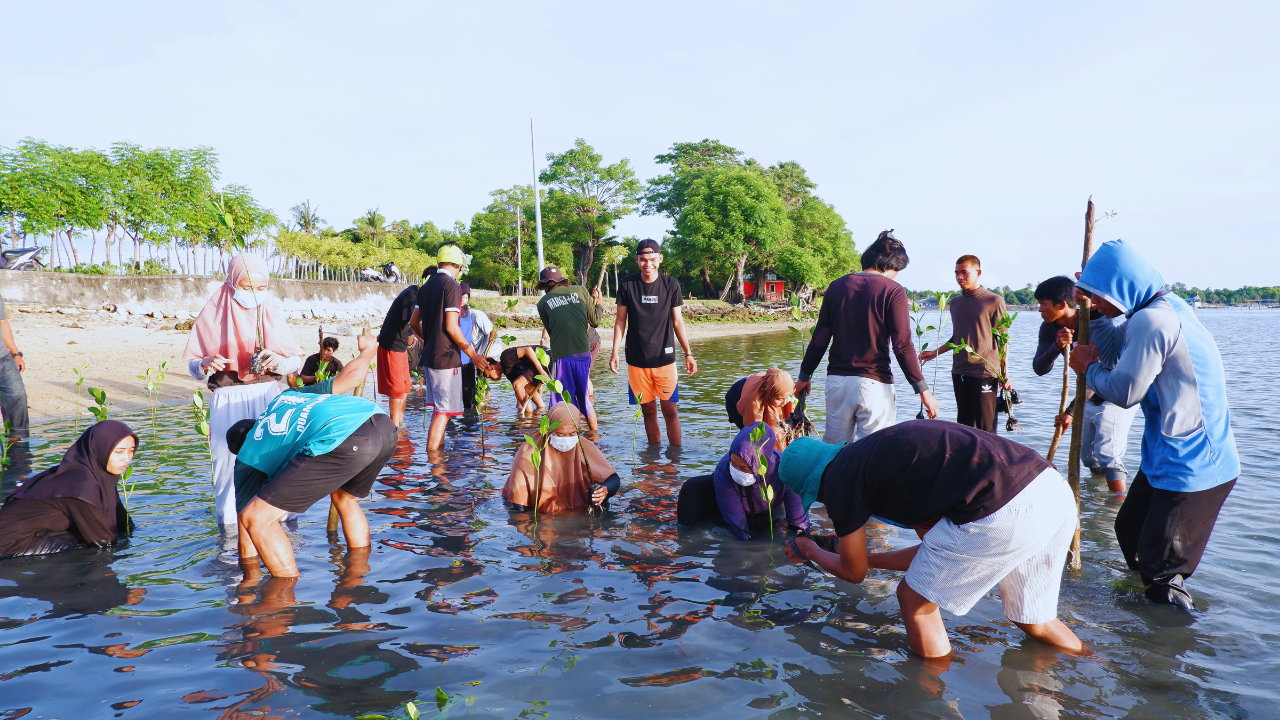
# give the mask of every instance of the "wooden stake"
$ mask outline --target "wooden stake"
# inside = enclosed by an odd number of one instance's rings
[[[1062,349],[1063,373],[1062,386],[1059,411],[1056,418],[1061,418],[1065,413],[1068,399],[1070,379],[1069,354],[1069,346]],[[1064,431],[1064,426],[1060,424],[1055,427],[1055,431],[1046,457],[1047,461],[1052,462]]]
[[[337,533],[339,522],[339,517],[340,517],[335,505],[331,501],[326,529],[327,533]]]
[[[1085,374],[1077,373],[1075,405],[1073,409],[1068,468],[1068,481],[1075,497],[1077,513],[1077,526],[1072,541],[1068,566],[1073,571],[1079,571],[1082,565],[1080,527],[1080,499],[1081,495],[1080,462],[1083,433],[1082,428],[1087,390]],[[1075,340],[1080,345],[1089,344],[1089,324],[1091,304],[1088,298],[1084,298],[1078,309],[1078,326]],[[1094,206],[1090,196],[1085,216],[1085,231],[1082,270],[1087,263],[1092,253],[1092,234],[1094,222]]]

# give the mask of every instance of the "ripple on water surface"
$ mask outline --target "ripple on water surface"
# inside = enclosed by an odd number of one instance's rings
[[[213,523],[206,452],[180,407],[128,418],[146,441],[136,461],[140,483],[131,505],[140,527],[130,545],[111,552],[81,551],[47,558],[0,561],[0,717],[14,717],[31,707],[32,717],[155,716],[181,711],[209,711],[222,717],[384,714],[414,698],[434,708],[436,687],[454,699],[449,714],[485,717],[946,717],[1267,717],[1276,703],[1278,575],[1275,424],[1268,390],[1280,386],[1280,366],[1264,359],[1263,339],[1280,335],[1280,312],[1203,310],[1201,317],[1222,346],[1244,475],[1226,507],[1192,589],[1202,610],[1194,619],[1146,604],[1118,554],[1110,528],[1117,506],[1092,479],[1084,507],[1085,570],[1064,580],[1060,611],[1095,653],[1077,659],[1036,646],[1005,619],[994,591],[964,617],[946,617],[957,652],[945,673],[908,655],[894,595],[897,574],[877,572],[857,587],[788,563],[779,543],[738,541],[717,527],[678,529],[671,520],[680,479],[710,469],[733,436],[723,414],[723,393],[740,375],[775,364],[796,372],[804,340],[790,333],[700,341],[701,372],[682,389],[685,448],[632,446],[632,417],[619,376],[596,372],[606,454],[620,468],[625,488],[608,515],[533,519],[507,513],[498,497],[513,451],[533,423],[513,421],[507,387],[496,392],[483,443],[478,422],[455,421],[439,465],[425,457],[420,398],[413,400],[397,452],[366,505],[376,542],[367,556],[346,554],[324,536],[326,505],[311,509],[291,531],[303,576],[297,583],[244,579]],[[1045,450],[1061,376],[1034,377],[1028,369],[1038,318],[1026,312],[1014,324],[1012,375],[1024,398],[1020,441]],[[50,465],[74,437],[69,422],[36,428],[36,466]],[[876,545],[901,548],[914,540],[888,528],[872,532]],[[899,379],[900,419],[915,415],[909,390]],[[953,412],[945,366],[939,376],[944,415]],[[820,392],[811,406],[821,428]]]

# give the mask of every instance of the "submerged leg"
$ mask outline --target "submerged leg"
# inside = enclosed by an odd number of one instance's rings
[[[298,577],[298,572],[291,542],[279,522],[288,512],[274,506],[256,496],[240,514],[240,519],[269,572],[276,577]]]
[[[904,578],[898,585],[897,593],[910,648],[913,652],[926,658],[940,658],[951,655],[951,648],[939,606],[918,593],[910,587]]]

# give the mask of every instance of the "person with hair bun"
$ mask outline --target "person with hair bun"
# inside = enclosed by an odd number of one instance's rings
[[[813,335],[802,361],[795,393],[802,394],[811,387],[811,377],[830,343],[831,351],[828,360],[826,387],[827,422],[823,442],[838,444],[855,440],[896,423],[896,393],[889,358],[891,349],[914,392],[918,393],[930,418],[938,415],[938,404],[925,381],[912,339],[909,298],[894,278],[910,263],[903,244],[893,236],[893,229],[882,232],[861,257],[862,271],[846,275],[831,283],[825,295]]]

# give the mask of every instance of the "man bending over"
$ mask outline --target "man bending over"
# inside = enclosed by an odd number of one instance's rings
[[[359,356],[350,362],[336,378],[280,393],[257,419],[237,421],[227,432],[228,447],[236,454],[235,479],[240,535],[240,554],[242,562],[259,556],[274,577],[295,577],[299,575],[291,543],[278,522],[289,512],[301,513],[328,495],[339,513],[349,548],[367,547],[370,543],[368,523],[356,499],[369,493],[378,474],[395,450],[396,430],[389,417],[370,400],[342,394],[362,385],[378,346],[373,336],[358,336]]]
[[[995,435],[954,423],[917,420],[896,425],[840,447],[802,436],[786,448],[779,462],[779,479],[799,495],[805,509],[816,499],[824,503],[838,537],[836,554],[822,549],[809,537],[798,537],[787,551],[794,561],[813,560],[831,575],[859,584],[871,568],[906,572],[896,591],[911,651],[928,658],[946,657],[952,651],[939,609],[963,616],[997,584],[1006,616],[1034,638],[1070,651],[1082,650],[1082,643],[1056,615],[1062,569],[1076,524],[1074,496],[1060,475],[1033,450]],[[864,525],[872,518],[918,531],[928,528],[920,545],[892,552],[868,553]]]

